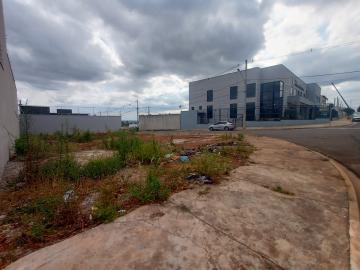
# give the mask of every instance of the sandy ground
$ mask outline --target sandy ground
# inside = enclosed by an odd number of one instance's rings
[[[175,194],[163,205],[151,205],[142,207],[118,219],[112,223],[100,226],[33,253],[15,262],[6,269],[188,269],[349,269],[348,206],[348,197],[345,184],[337,171],[328,160],[291,143],[273,139],[252,137],[248,139],[259,149],[252,156],[250,165],[237,168],[220,185],[203,186]],[[295,194],[289,195],[273,191],[276,186]]]

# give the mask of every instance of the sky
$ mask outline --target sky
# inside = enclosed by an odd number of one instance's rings
[[[69,106],[80,107],[79,112],[90,109],[104,112],[121,113],[125,119],[135,119],[136,100],[139,100],[140,112],[172,112],[188,108],[188,82],[194,80],[211,76],[230,70],[239,63],[242,70],[245,59],[249,59],[249,67],[263,67],[282,63],[299,76],[325,74],[360,70],[360,0],[229,0],[225,1],[207,0],[43,0],[3,0],[4,6],[8,49],[17,85],[19,99],[32,105]],[[302,78],[307,82],[318,82],[322,87],[322,91],[332,102],[336,94],[328,81],[334,81],[346,99],[354,108],[360,105],[360,73]]]

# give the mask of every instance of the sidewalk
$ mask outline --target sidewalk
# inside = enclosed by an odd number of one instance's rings
[[[338,127],[347,126],[352,124],[351,120],[345,119],[347,118],[343,118],[341,119],[332,121],[328,123],[322,124],[302,125],[283,126],[265,127],[247,127],[245,128],[251,130],[264,129],[294,129],[313,128],[321,128],[334,127]]]
[[[144,206],[110,224],[102,225],[46,248],[37,251],[15,262],[6,269],[188,269],[349,269],[349,216],[347,188],[339,173],[328,159],[288,142],[267,138],[249,137],[249,141],[259,149],[253,154],[249,165],[234,170],[220,185],[203,186],[174,194],[166,204]]]

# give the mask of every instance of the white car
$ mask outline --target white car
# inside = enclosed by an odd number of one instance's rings
[[[352,116],[352,122],[360,122],[360,112],[355,112]]]
[[[216,130],[223,130],[227,131],[229,130],[233,130],[235,129],[235,125],[233,123],[226,121],[222,121],[218,122],[209,126],[209,130],[211,131]]]

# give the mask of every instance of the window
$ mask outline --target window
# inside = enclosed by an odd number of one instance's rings
[[[237,118],[237,105],[235,102],[234,104],[230,104],[230,118]]]
[[[194,107],[191,107],[191,110],[194,110]]]
[[[237,99],[238,93],[238,88],[237,86],[233,86],[231,87],[230,88],[230,99]]]
[[[202,106],[199,106],[199,110],[202,110]]]
[[[207,117],[208,119],[212,119],[213,117],[213,107],[214,106],[211,105],[207,106]]]
[[[256,93],[256,83],[250,83],[252,84],[247,84],[246,91],[246,97],[250,98],[251,97],[255,97]]]
[[[208,90],[207,93],[207,100],[208,102],[212,102],[213,100],[213,90]]]

